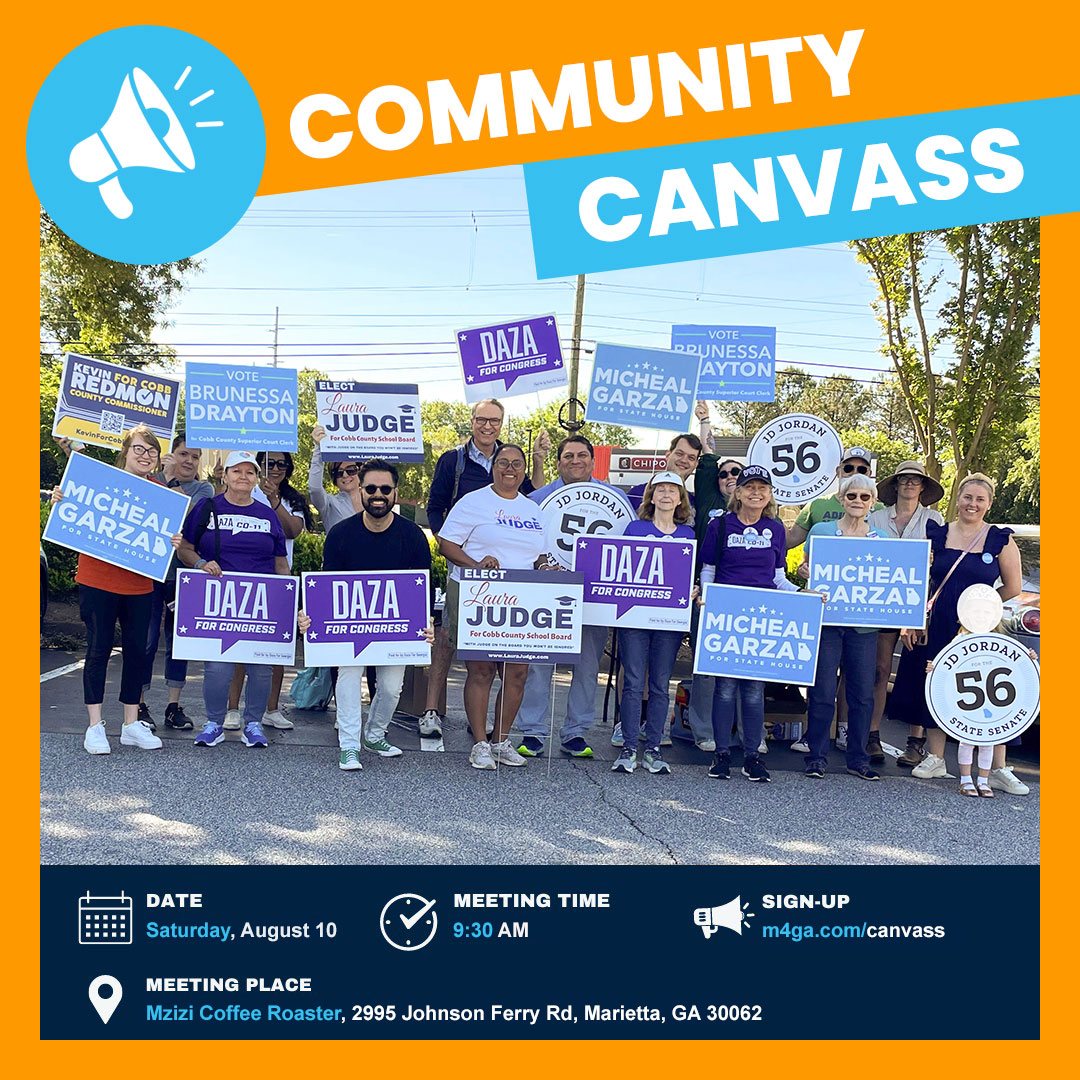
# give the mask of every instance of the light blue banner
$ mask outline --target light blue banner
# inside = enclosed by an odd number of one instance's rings
[[[811,686],[815,681],[823,605],[820,597],[804,593],[708,583],[705,587],[694,664],[694,673]]]
[[[171,537],[180,531],[190,498],[159,484],[136,476],[78,453],[70,456],[60,487],[65,497],[52,508],[42,539],[159,581],[164,581],[173,553]]]
[[[695,402],[698,368],[697,357],[674,351],[599,343],[596,348],[593,372],[586,412],[588,421],[644,427],[674,432],[688,432]]]
[[[524,167],[537,277],[548,278],[948,227],[965,224],[1064,213],[1080,209],[1080,187],[1075,183],[1080,157],[1075,133],[1080,119],[1080,98],[1073,96],[536,163]]]
[[[265,450],[298,451],[298,374],[295,369],[243,367],[227,364],[188,362],[185,366],[185,419],[187,445],[194,447],[237,448],[255,451]]]
[[[827,593],[829,597],[823,621],[825,625],[898,629],[922,629],[925,624],[930,562],[930,544],[929,540],[811,536],[808,548],[810,569],[809,588]]]
[[[692,325],[672,325],[671,346],[673,350],[696,354],[699,358],[697,398],[725,401],[774,401],[775,397],[776,328],[756,326]]]

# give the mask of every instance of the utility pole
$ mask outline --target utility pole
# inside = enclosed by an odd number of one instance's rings
[[[273,333],[273,355],[272,366],[277,369],[278,363],[278,345],[279,323],[279,315],[280,309],[277,305],[275,308],[275,317]]]
[[[570,422],[576,425],[578,420],[577,411],[577,404],[580,354],[585,288],[585,274],[577,275],[573,332],[571,344],[571,361],[569,391],[570,398],[569,407],[569,414]]]

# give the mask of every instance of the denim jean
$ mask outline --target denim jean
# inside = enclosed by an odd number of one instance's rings
[[[364,685],[364,668],[353,666],[339,668],[336,688],[338,736],[340,749],[360,748],[362,732],[369,741],[376,742],[384,738],[399,701],[405,677],[405,666],[376,666],[376,691],[370,702],[366,725],[362,721],[362,693]]]
[[[717,752],[729,751],[731,731],[738,713],[742,723],[742,733],[744,757],[754,757],[758,755],[764,729],[764,682],[716,676],[712,703],[712,729]]]
[[[560,741],[565,744],[575,737],[585,737],[595,723],[597,680],[609,633],[609,627],[582,626],[581,660],[574,665],[566,712],[561,728]],[[516,726],[523,735],[543,738],[549,735],[553,721],[551,714],[551,691],[556,666],[545,664],[531,664],[529,669],[521,705],[518,712]]]
[[[203,676],[203,698],[208,721],[221,724],[224,720],[228,705],[229,690],[235,665],[231,662],[205,661]],[[272,665],[247,663],[245,667],[247,683],[243,716],[244,726],[251,722],[261,722],[270,694],[272,674]]]
[[[620,716],[625,746],[636,748],[639,735],[647,672],[648,696],[645,720],[645,737],[647,748],[659,747],[670,704],[670,678],[683,635],[679,631],[620,628],[618,632],[619,656],[623,672],[623,687],[620,702]]]
[[[712,719],[712,705],[715,687],[714,676],[696,674],[692,675],[692,683],[688,713],[688,720],[693,739],[697,743],[713,738]],[[702,610],[695,604],[691,627],[690,644],[691,656],[696,656],[696,644]]]
[[[163,617],[165,630],[165,683],[167,687],[182,688],[186,681],[188,660],[173,659],[173,639],[174,613],[166,606],[175,600],[176,584],[172,582],[155,582],[151,603],[150,619],[146,649],[146,669],[142,688],[145,694],[151,687],[154,665],[161,636]]]
[[[830,729],[835,709],[839,668],[843,667],[848,715],[846,762],[848,768],[860,769],[869,767],[869,757],[866,747],[873,711],[873,691],[876,667],[877,633],[862,632],[850,627],[822,626],[815,682],[808,694],[808,725],[807,742],[811,751],[806,758],[807,764],[826,764],[828,759]]]

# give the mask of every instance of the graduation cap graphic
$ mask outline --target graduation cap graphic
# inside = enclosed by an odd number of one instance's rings
[[[414,406],[407,404],[402,404],[398,406],[400,411],[406,413],[410,413],[417,410]]]
[[[569,606],[575,602],[576,598],[571,596],[561,596],[556,598],[559,604],[565,606]]]

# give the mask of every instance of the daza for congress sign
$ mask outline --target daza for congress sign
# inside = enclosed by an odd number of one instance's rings
[[[472,403],[491,397],[513,396],[564,386],[568,380],[562,356],[557,322],[554,313],[533,318],[465,329],[457,332],[456,339],[462,367],[466,401]]]

